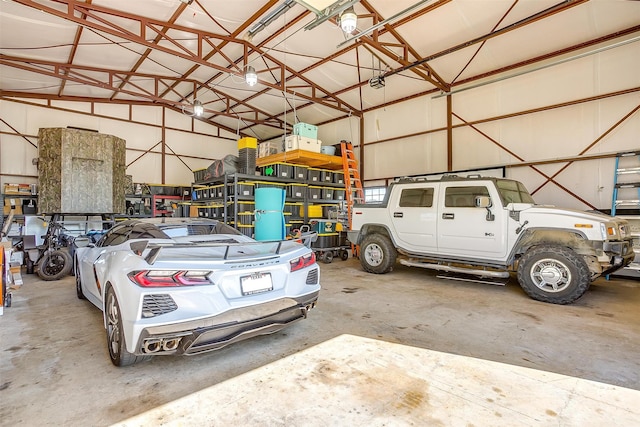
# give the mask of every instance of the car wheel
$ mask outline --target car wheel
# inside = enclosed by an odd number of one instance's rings
[[[36,270],[38,275],[42,280],[49,281],[59,280],[63,277],[68,275],[71,270],[72,262],[70,255],[66,250],[58,249],[59,250],[52,251],[45,254],[36,265]]]
[[[76,257],[74,265],[75,274],[75,278],[77,297],[82,300],[86,299],[85,295],[84,295],[82,290],[82,286],[79,269],[79,265],[78,258]]]
[[[333,252],[331,251],[326,251],[322,256],[322,260],[323,262],[328,264],[332,262],[334,257]]]
[[[519,283],[527,295],[533,299],[544,302],[559,304],[569,304],[580,298],[587,290],[590,285],[590,272],[584,259],[568,248],[551,245],[542,245],[531,249],[523,255],[519,262],[517,275]]]
[[[137,356],[127,351],[124,336],[124,332],[122,328],[122,322],[121,313],[118,301],[112,287],[108,288],[106,295],[104,311],[106,318],[106,332],[107,344],[111,361],[115,366],[122,367],[132,365],[140,361],[148,359],[148,356]]]
[[[370,273],[383,274],[392,271],[396,261],[397,253],[394,246],[388,237],[378,234],[371,234],[366,236],[360,246],[360,261],[364,270]]]

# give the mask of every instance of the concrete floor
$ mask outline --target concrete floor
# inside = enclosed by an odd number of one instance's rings
[[[476,417],[475,425],[599,425],[591,418],[532,418],[515,407],[509,413],[522,416],[519,422],[510,417],[497,424],[495,410],[490,421],[478,413],[462,416],[464,396],[451,396],[450,406],[442,397],[430,401],[450,418],[432,418],[425,424],[424,410],[411,407],[420,403],[414,395],[398,418],[388,419],[364,409],[342,414],[345,402],[327,400],[310,399],[309,406],[333,409],[334,418],[295,417],[302,409],[291,401],[304,401],[304,396],[292,389],[279,389],[278,398],[252,415],[250,406],[224,407],[229,418],[158,418],[157,409],[178,405],[193,416],[216,408],[212,395],[250,396],[253,402],[261,399],[256,393],[274,393],[272,386],[261,389],[254,384],[262,378],[299,385],[305,379],[299,368],[313,362],[313,366],[327,354],[335,354],[333,362],[346,367],[358,363],[358,345],[369,355],[361,363],[380,360],[381,366],[388,366],[389,359],[412,375],[425,375],[425,380],[464,365],[477,372],[487,369],[483,385],[496,381],[493,394],[515,399],[519,389],[534,402],[536,388],[524,380],[520,370],[526,367],[526,378],[536,375],[551,379],[544,383],[536,380],[542,394],[550,392],[546,384],[567,382],[566,375],[588,386],[600,413],[616,413],[628,422],[619,425],[640,425],[640,413],[624,405],[625,399],[640,400],[640,281],[619,279],[597,280],[583,298],[569,307],[552,305],[529,300],[513,278],[505,287],[437,279],[433,272],[398,265],[392,273],[381,276],[364,273],[355,258],[321,265],[322,290],[319,303],[308,319],[274,335],[255,338],[212,353],[191,357],[157,357],[148,362],[122,369],[112,367],[107,353],[101,312],[87,302],[76,299],[73,276],[57,282],[40,282],[36,276],[23,274],[24,285],[13,293],[13,304],[0,318],[0,425],[8,425],[188,425],[340,425],[466,425]],[[480,384],[474,374],[456,377],[459,388]],[[562,406],[584,401],[585,410],[590,400],[560,393]],[[387,386],[386,380],[376,379],[371,387]],[[351,379],[356,368],[341,370]],[[420,360],[427,370],[419,374]],[[380,390],[376,399],[383,399],[386,393]],[[499,372],[519,372],[506,377]],[[432,362],[436,368],[426,368]]]

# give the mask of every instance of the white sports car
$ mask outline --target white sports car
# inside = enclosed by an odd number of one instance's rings
[[[96,244],[77,248],[74,256],[77,296],[88,300],[103,311],[109,352],[112,363],[117,366],[130,365],[153,355],[181,354],[190,355],[218,349],[235,342],[259,335],[273,333],[307,316],[307,312],[315,306],[320,289],[320,275],[314,252],[302,244],[292,241],[257,242],[229,226],[214,220],[194,218],[146,218],[121,222],[106,232]]]

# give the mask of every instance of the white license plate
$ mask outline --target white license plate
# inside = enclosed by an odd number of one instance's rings
[[[256,273],[251,275],[241,277],[241,287],[243,295],[247,295],[270,291],[273,289],[271,274],[269,273]]]

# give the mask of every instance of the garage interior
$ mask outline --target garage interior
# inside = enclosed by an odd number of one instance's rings
[[[366,202],[379,202],[392,182],[401,177],[436,177],[446,174],[477,174],[504,177],[523,182],[538,204],[613,214],[629,221],[632,231],[640,231],[640,197],[634,175],[640,171],[640,2],[620,0],[245,0],[233,2],[216,0],[16,0],[0,2],[0,170],[6,250],[46,231],[29,220],[53,212],[78,212],[99,197],[113,204],[91,211],[144,216],[222,215],[197,199],[214,198],[209,174],[227,166],[224,160],[236,155],[241,171],[257,176],[290,171],[283,164],[312,169],[332,178],[331,184],[303,185],[319,192],[342,190],[334,179],[345,167],[345,142],[352,145],[357,175]],[[340,246],[333,262],[320,262],[322,290],[317,305],[306,320],[275,334],[252,338],[217,351],[192,357],[157,357],[129,368],[116,368],[109,361],[101,312],[75,296],[73,275],[52,281],[40,280],[11,249],[4,252],[8,264],[0,327],[0,420],[8,425],[347,425],[640,425],[640,328],[640,270],[633,266],[594,281],[584,296],[569,306],[529,300],[513,275],[501,286],[443,279],[436,272],[399,265],[388,275],[366,274],[348,244],[341,241],[317,249],[319,260]],[[46,166],[45,136],[57,131],[69,135],[93,156],[96,136],[123,146],[107,150],[119,163],[103,178],[94,170],[54,170]],[[306,199],[289,202],[303,222],[340,221],[339,203],[311,203]],[[232,208],[237,229],[250,236],[257,231],[242,213],[252,203],[235,198]],[[250,191],[255,182],[234,180],[235,188]],[[74,181],[72,195],[52,185]],[[286,147],[288,141],[313,145]],[[94,197],[79,196],[89,187]],[[327,239],[343,235],[332,229]]]

